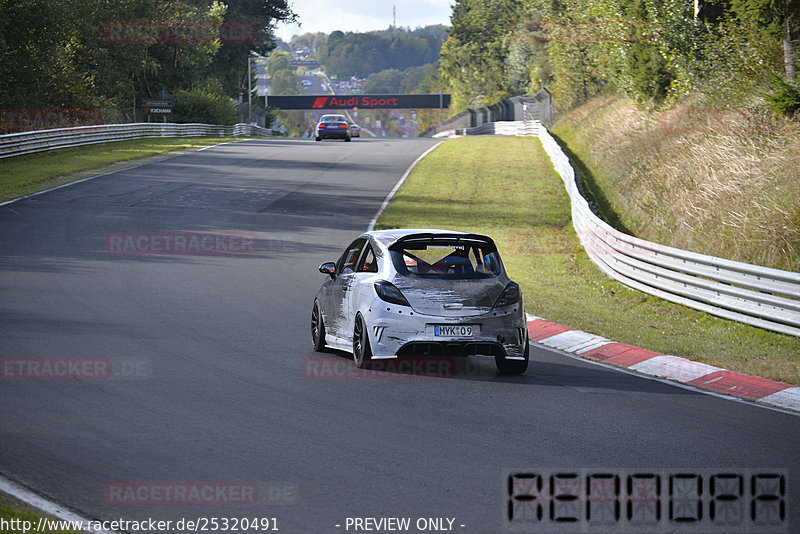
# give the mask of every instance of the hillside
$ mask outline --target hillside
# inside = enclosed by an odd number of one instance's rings
[[[581,166],[589,192],[607,220],[619,228],[645,239],[671,246],[745,262],[800,272],[800,125],[757,108],[720,111],[684,104],[660,113],[644,112],[630,100],[616,96],[599,96],[567,113],[557,121],[552,130]]]
[[[316,50],[316,56],[328,75],[336,75],[343,79],[352,76],[365,78],[372,74],[391,69],[402,70],[438,62],[443,39],[446,35],[446,28],[440,25],[434,25],[413,30],[401,28],[392,28],[388,30],[362,33],[333,31]]]

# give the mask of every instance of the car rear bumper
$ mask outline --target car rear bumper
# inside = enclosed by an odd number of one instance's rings
[[[413,341],[402,346],[397,353],[396,357],[412,357],[421,356],[462,357],[472,355],[487,355],[499,357],[506,357],[506,352],[504,346],[497,342],[479,341]]]
[[[519,305],[502,312],[494,311],[481,315],[459,318],[434,316],[414,313],[408,308],[377,301],[364,314],[374,360],[410,356],[465,356],[473,354],[504,357],[510,359],[523,359],[528,335],[523,311]],[[468,337],[436,335],[436,325],[452,326],[477,325],[481,332]]]
[[[322,139],[344,139],[348,137],[347,130],[325,130],[317,132],[316,136]]]

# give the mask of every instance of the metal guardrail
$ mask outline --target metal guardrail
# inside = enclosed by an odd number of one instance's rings
[[[487,123],[474,127],[447,130],[433,135],[434,138],[438,138],[447,137],[455,135],[501,135],[524,136],[539,136],[540,122],[528,120],[530,121],[503,121]]]
[[[187,124],[157,123],[134,123],[128,124],[100,125],[43,130],[0,135],[0,159],[24,154],[123,140],[158,137],[235,137],[242,136],[273,135],[272,130],[243,123],[227,126],[191,123]]]
[[[682,250],[643,240],[620,232],[600,219],[580,191],[576,173],[568,157],[546,128],[536,121],[509,121],[482,125],[478,127],[444,132],[436,136],[457,135],[504,134],[509,135],[537,135],[563,182],[570,197],[573,225],[584,248],[590,257],[607,275],[632,288],[718,316],[789,335],[800,337],[800,273],[758,266]]]
[[[632,288],[718,316],[774,331],[800,337],[800,273],[763,267],[682,250],[639,239],[616,230],[598,218],[579,190],[575,171],[569,159],[545,127],[541,127],[539,137],[545,150],[563,181],[571,200],[573,225],[584,248],[595,263],[609,276]]]

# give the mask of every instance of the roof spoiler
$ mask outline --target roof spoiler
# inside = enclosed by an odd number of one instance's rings
[[[496,249],[496,245],[490,237],[483,235],[471,233],[460,234],[434,233],[427,233],[422,233],[410,234],[402,237],[395,241],[391,246],[422,241],[443,241],[460,243],[475,242],[487,243]]]

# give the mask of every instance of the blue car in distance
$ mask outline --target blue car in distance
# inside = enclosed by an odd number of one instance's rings
[[[315,129],[315,140],[320,141],[323,139],[343,139],[347,142],[351,141],[352,133],[350,124],[344,115],[334,114],[328,114],[322,116],[318,122]]]

